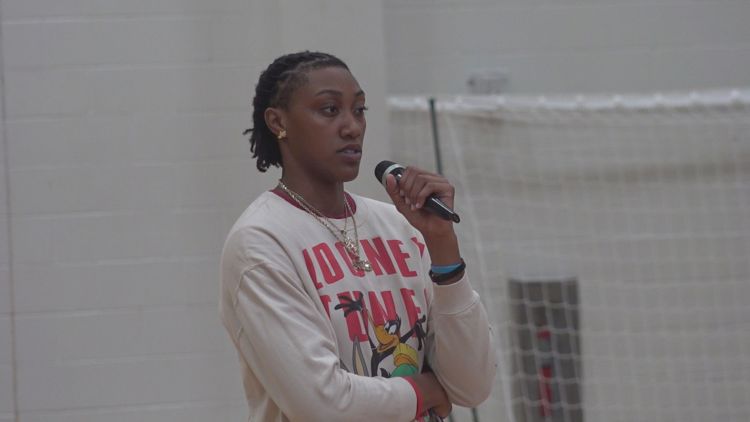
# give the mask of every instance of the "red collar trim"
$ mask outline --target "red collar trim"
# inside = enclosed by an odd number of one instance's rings
[[[275,188],[269,191],[277,195],[292,205],[301,210],[306,211],[298,203],[279,187],[275,187]],[[345,197],[354,215],[357,211],[356,201],[345,191]],[[328,218],[338,219],[342,219],[346,218],[346,214],[328,215],[323,215]]]

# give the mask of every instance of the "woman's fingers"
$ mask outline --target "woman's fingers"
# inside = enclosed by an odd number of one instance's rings
[[[449,207],[453,207],[453,198],[455,190],[448,180],[439,175],[427,172],[418,168],[408,167],[405,171],[398,183],[400,191],[405,197],[405,202],[416,209],[421,208],[428,197],[433,195],[444,201]]]
[[[401,194],[400,187],[397,181],[393,175],[390,174],[386,176],[386,191],[391,199],[392,202],[396,207],[399,211],[403,213],[404,211],[409,209],[409,205]]]

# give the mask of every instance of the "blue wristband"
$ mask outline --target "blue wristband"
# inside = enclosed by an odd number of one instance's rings
[[[466,266],[465,262],[462,258],[460,263],[456,265],[436,266],[430,266],[434,269],[436,268],[439,270],[452,269],[448,272],[437,272],[433,270],[429,271],[429,276],[434,283],[440,284],[447,281],[459,276],[464,270]]]
[[[446,274],[451,272],[455,270],[461,266],[463,262],[459,262],[459,263],[448,265],[431,265],[431,271],[436,274]]]

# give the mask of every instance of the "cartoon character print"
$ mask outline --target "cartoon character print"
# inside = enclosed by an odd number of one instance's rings
[[[352,312],[360,312],[373,327],[376,342],[371,338],[369,330],[367,334],[372,352],[369,371],[364,361],[364,357],[358,343],[354,343],[352,361],[354,374],[377,376],[379,370],[379,375],[387,378],[408,376],[419,372],[418,350],[422,350],[424,339],[426,335],[423,326],[426,320],[426,315],[419,318],[409,330],[402,335],[401,330],[402,321],[397,315],[395,319],[386,321],[383,325],[376,325],[367,309],[365,308],[362,295],[356,300],[342,295],[341,302],[334,308],[343,310],[345,318]],[[394,368],[390,373],[383,368],[379,368],[381,361],[392,355]],[[416,337],[419,345],[417,350],[405,342],[412,337]]]

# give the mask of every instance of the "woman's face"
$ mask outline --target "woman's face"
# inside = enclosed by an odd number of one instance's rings
[[[307,71],[307,81],[292,93],[287,109],[283,113],[282,121],[287,132],[287,138],[280,141],[284,171],[312,178],[314,182],[333,183],[351,181],[357,177],[362,153],[362,145],[366,127],[365,110],[365,95],[355,79],[348,70],[340,67],[327,67]]]

